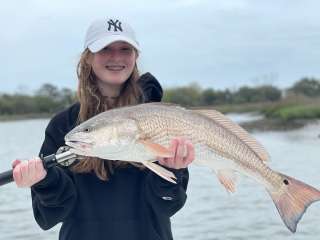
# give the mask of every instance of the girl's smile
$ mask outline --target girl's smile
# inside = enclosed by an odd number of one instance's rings
[[[136,50],[130,44],[121,41],[117,41],[107,46],[98,52],[93,54],[91,65],[97,79],[97,83],[99,88],[103,95],[110,96],[116,96],[118,95],[122,85],[130,76],[135,66],[138,55]]]

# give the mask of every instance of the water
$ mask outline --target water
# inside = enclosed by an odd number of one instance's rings
[[[263,187],[258,185],[250,179],[240,176],[236,194],[228,194],[215,177],[209,170],[192,165],[190,169],[190,180],[188,190],[188,199],[185,207],[172,218],[173,237],[178,240],[182,239],[213,240],[228,239],[247,240],[263,239],[282,240],[315,240],[320,238],[320,201],[311,205],[300,222],[296,234],[291,234],[284,225],[271,199]],[[319,172],[320,166],[319,151],[320,139],[320,123],[308,126],[304,129],[287,132],[272,132],[262,133],[256,132],[252,134],[268,149],[271,156],[270,166],[274,169],[304,181],[320,189],[320,176]],[[0,240],[22,239],[26,240],[37,239],[46,239],[51,240],[58,239],[59,225],[48,231],[42,231],[36,223],[32,215],[30,189],[18,189],[13,183],[0,187]],[[29,120],[27,121],[5,122],[0,123],[0,172],[8,170],[13,159],[30,157],[37,155],[44,137],[44,130],[49,120]],[[232,118],[242,120],[248,116],[243,115],[239,116],[233,115]]]
[[[263,119],[263,115],[256,113],[240,113],[242,114],[234,113],[230,113],[226,115],[234,121],[240,124],[240,123],[247,122],[255,121]]]

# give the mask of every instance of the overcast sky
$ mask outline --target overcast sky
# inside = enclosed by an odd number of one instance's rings
[[[160,0],[153,1],[141,0],[130,1],[126,0],[67,0],[11,0],[2,3],[0,9],[0,26],[1,30],[0,47],[1,51],[0,92],[13,92],[26,91],[31,92],[44,83],[48,82],[58,86],[76,89],[77,81],[75,70],[83,45],[85,32],[92,20],[109,16],[118,16],[127,20],[134,28],[142,49],[139,62],[141,72],[151,72],[166,87],[187,85],[193,81],[204,87],[212,87],[218,89],[228,88],[233,89],[243,85],[251,85],[271,84],[285,88],[303,77],[320,77],[320,2],[315,0],[270,0],[266,1],[246,0]]]

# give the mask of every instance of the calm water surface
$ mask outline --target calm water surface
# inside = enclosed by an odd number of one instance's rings
[[[174,216],[172,220],[173,235],[176,240],[196,239],[203,240],[224,239],[251,240],[256,239],[289,240],[320,240],[320,201],[311,205],[300,222],[296,234],[291,234],[284,225],[271,199],[263,187],[258,185],[253,180],[240,176],[236,194],[228,194],[209,170],[192,165],[190,169],[190,180],[188,190],[188,199],[185,207]],[[252,134],[268,149],[271,156],[270,166],[276,170],[304,181],[320,189],[320,137],[320,123],[311,125],[303,129],[287,132],[273,132],[261,133],[257,132]],[[18,189],[13,183],[0,187],[0,240],[27,239],[47,239],[51,240],[58,239],[58,232],[59,226],[45,232],[40,229],[33,218],[31,207],[30,189]],[[44,136],[44,130],[49,120],[30,120],[26,121],[6,122],[0,123],[0,172],[8,170],[14,158],[26,158],[37,155]],[[234,119],[243,121],[246,116],[231,115]]]

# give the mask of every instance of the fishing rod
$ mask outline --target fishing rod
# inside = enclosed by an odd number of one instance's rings
[[[57,165],[68,166],[75,162],[76,160],[81,158],[80,156],[75,154],[70,151],[70,147],[64,146],[59,148],[56,154],[52,154],[47,156],[41,156],[40,159],[42,160],[44,168],[47,169]],[[13,182],[13,170],[9,170],[4,172],[0,173],[0,186],[4,185],[8,183]]]

